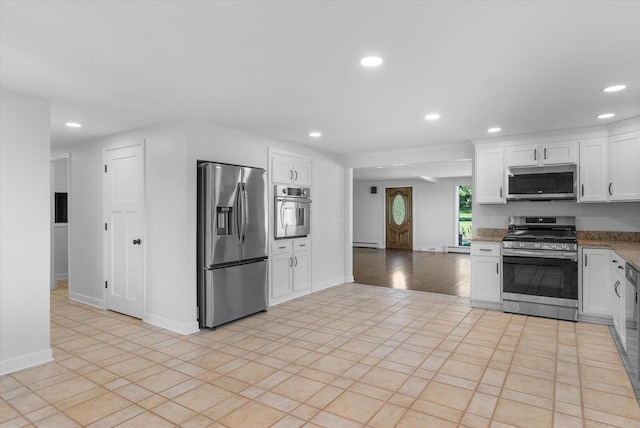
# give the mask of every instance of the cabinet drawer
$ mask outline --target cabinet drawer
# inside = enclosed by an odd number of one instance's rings
[[[471,242],[471,255],[480,256],[492,256],[499,257],[501,254],[500,247],[500,243],[481,243]]]
[[[291,240],[279,240],[281,241],[277,241],[273,242],[272,247],[272,255],[287,253],[291,253],[293,250],[293,244]]]
[[[295,251],[301,251],[310,250],[310,239],[306,238],[308,239],[296,239],[293,244],[294,250]]]

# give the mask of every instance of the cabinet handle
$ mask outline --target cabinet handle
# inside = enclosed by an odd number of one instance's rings
[[[581,187],[581,196],[584,197],[584,184],[582,184]]]
[[[619,293],[618,292],[618,286],[620,285],[620,281],[616,281],[615,285],[614,286],[614,290],[616,294],[619,298],[621,297]]]
[[[297,257],[294,257],[295,261],[294,267],[295,266],[297,266]]]
[[[537,160],[537,149],[534,149],[534,160]]]
[[[303,247],[307,245],[305,244],[299,244],[299,247]]]
[[[298,173],[296,169],[295,174],[294,182],[295,181],[299,180],[298,179]]]
[[[544,158],[546,161],[547,157],[547,148],[544,148]]]
[[[290,170],[290,178],[288,179],[293,180],[293,170]]]
[[[501,185],[500,190],[500,198],[504,197],[503,196],[503,188]]]
[[[608,191],[610,196],[612,196],[612,182],[609,183]]]
[[[584,254],[584,266],[587,267],[588,265],[588,261],[587,254]]]
[[[625,268],[622,266],[618,266],[618,270],[619,269],[623,270]]]
[[[478,249],[480,250],[478,251],[489,252],[493,250],[485,248],[480,248],[482,249]]]
[[[281,249],[285,249],[287,247],[283,246],[281,246],[277,248]]]
[[[289,259],[289,267],[291,268],[293,265],[293,259],[291,256]]]
[[[496,273],[499,274],[499,263],[500,262],[496,263]]]

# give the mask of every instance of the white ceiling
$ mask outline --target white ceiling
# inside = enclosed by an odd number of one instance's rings
[[[4,87],[52,99],[52,144],[71,143],[178,118],[202,118],[233,128],[296,143],[310,145],[339,155],[450,144],[487,136],[488,126],[502,126],[504,135],[601,124],[596,115],[613,110],[617,116],[607,122],[640,115],[640,1],[424,1],[242,1],[0,1],[0,83]],[[358,64],[361,57],[376,54],[385,60],[378,69],[365,69]],[[620,93],[604,94],[602,87],[623,82],[629,87]],[[426,122],[423,115],[436,111],[443,117],[436,122]],[[63,123],[72,120],[84,124],[80,130],[67,129]],[[307,135],[313,129],[324,134],[316,141]]]
[[[472,163],[471,159],[464,159],[460,160],[432,162],[426,162],[403,165],[393,165],[373,167],[359,168],[354,169],[353,176],[354,180],[359,181],[379,181],[409,179],[421,179],[430,182],[437,182],[442,178],[465,177],[471,177],[472,173]]]

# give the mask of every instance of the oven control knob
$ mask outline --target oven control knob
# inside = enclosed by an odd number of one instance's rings
[[[524,243],[526,242],[519,242],[518,244],[520,248],[524,248],[526,244]]]

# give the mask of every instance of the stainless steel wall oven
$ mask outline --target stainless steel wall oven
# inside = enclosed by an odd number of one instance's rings
[[[503,240],[502,258],[503,262],[503,287],[502,294],[504,311],[567,320],[578,321],[578,279],[577,242],[575,234],[575,217],[511,217],[509,221],[509,233]]]
[[[282,185],[276,185],[274,206],[275,210],[274,216],[275,222],[275,229],[274,234],[276,239],[286,238],[301,237],[309,235],[310,231],[310,215],[311,208],[310,189],[307,187],[293,187]]]

